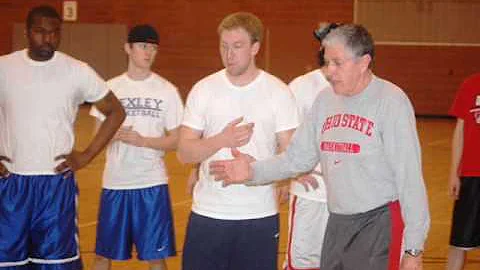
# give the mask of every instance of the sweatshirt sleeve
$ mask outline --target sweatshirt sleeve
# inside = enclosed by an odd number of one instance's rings
[[[405,249],[423,249],[424,245],[430,225],[430,217],[426,190],[422,174],[421,155],[419,141],[417,133],[415,115],[411,104],[407,97],[404,93],[399,91],[399,95],[396,95],[387,106],[384,122],[383,139],[388,162],[393,170],[404,222],[405,226],[404,235],[404,239]]]

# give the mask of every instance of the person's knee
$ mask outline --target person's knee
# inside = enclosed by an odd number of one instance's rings
[[[111,261],[111,260],[102,256],[98,255],[96,255],[94,260],[94,270],[105,270],[110,269]]]
[[[110,262],[110,259],[107,258],[100,255],[96,255],[95,258],[96,261],[103,262]]]
[[[157,260],[150,260],[148,261],[151,270],[165,270],[167,269],[166,265],[165,260],[161,259]]]
[[[459,254],[463,254],[467,252],[467,249],[460,247],[458,247],[450,245],[449,248],[449,252],[451,252]]]
[[[111,262],[111,260],[105,257],[98,255],[96,255],[95,258],[95,263],[98,265],[109,265]]]

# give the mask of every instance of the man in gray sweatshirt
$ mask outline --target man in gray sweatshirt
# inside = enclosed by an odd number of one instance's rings
[[[253,162],[250,156],[233,151],[235,159],[210,162],[210,173],[225,185],[234,184],[262,185],[310,171],[320,161],[327,189],[328,207],[331,214],[327,227],[323,248],[320,268],[324,270],[339,269],[367,269],[371,270],[398,269],[421,269],[424,244],[430,224],[427,196],[422,174],[420,149],[412,105],[403,91],[397,86],[374,75],[371,70],[374,58],[374,45],[372,37],[365,28],[359,25],[347,24],[337,28],[325,37],[322,44],[325,49],[326,75],[332,87],[319,93],[307,118],[295,134],[290,145],[284,153],[265,160]],[[305,181],[305,185],[314,185]]]

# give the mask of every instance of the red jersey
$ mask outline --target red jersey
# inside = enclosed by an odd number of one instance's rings
[[[460,176],[480,176],[480,72],[464,80],[458,91],[454,102],[448,114],[464,120],[464,124],[463,151],[459,170]]]

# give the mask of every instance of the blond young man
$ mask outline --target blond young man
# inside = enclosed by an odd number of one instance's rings
[[[288,143],[291,135],[298,123],[294,98],[285,84],[275,77],[256,66],[255,59],[261,45],[264,30],[261,21],[251,13],[239,12],[228,15],[223,19],[218,28],[220,53],[223,64],[225,68],[204,78],[195,84],[188,96],[177,154],[180,160],[186,163],[201,163],[199,170],[199,179],[193,190],[193,203],[184,246],[183,263],[183,270],[249,269],[268,270],[277,270],[277,254],[279,233],[278,222],[278,213],[274,184],[256,187],[238,186],[227,187],[215,181],[209,174],[208,163],[213,159],[231,159],[231,152],[240,150],[257,159],[270,157],[283,150]]]

